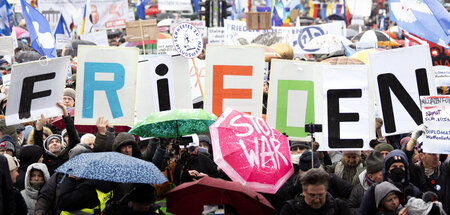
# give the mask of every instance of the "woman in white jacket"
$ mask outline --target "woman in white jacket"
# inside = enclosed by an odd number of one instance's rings
[[[50,178],[49,172],[46,165],[42,163],[34,163],[27,167],[27,171],[25,177],[25,189],[21,191],[21,193],[26,203],[28,210],[28,214],[34,214],[36,201],[37,201],[39,191],[43,186]]]

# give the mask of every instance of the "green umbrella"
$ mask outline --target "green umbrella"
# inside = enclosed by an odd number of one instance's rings
[[[202,109],[178,109],[152,113],[143,120],[135,125],[129,132],[130,134],[134,134],[141,137],[160,137],[169,138],[173,137],[175,138],[196,133],[205,133],[209,131],[209,126],[218,118],[214,114],[207,112]]]

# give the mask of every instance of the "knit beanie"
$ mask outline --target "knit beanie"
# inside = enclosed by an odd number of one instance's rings
[[[9,171],[13,171],[15,169],[19,167],[19,163],[17,159],[16,158],[11,156],[7,154],[5,154],[3,155],[7,158],[9,169]]]
[[[366,161],[367,172],[368,174],[372,174],[382,171],[384,162],[384,156],[378,151],[372,151],[367,157],[365,163]]]
[[[0,148],[1,148],[12,151],[14,155],[15,153],[15,148],[14,144],[9,141],[1,141],[0,144]]]
[[[385,167],[387,171],[393,163],[398,162],[402,162],[405,166],[405,168],[408,168],[408,161],[405,160],[404,157],[400,156],[401,155],[398,155],[390,157],[389,158],[385,160]],[[397,151],[401,151],[399,150],[394,150]]]
[[[70,88],[65,88],[64,91],[63,96],[68,96],[72,98],[74,101],[76,96],[76,91],[74,89]]]
[[[132,145],[137,144],[133,136],[133,135],[130,134],[125,132],[122,132],[118,134],[114,140],[113,147],[113,151],[119,152],[121,146],[128,145]]]
[[[210,146],[211,144],[210,138],[206,135],[198,135],[199,141],[200,142],[205,142],[209,144]]]
[[[297,146],[302,147],[308,149],[310,148],[310,143],[305,141],[289,141],[290,143],[290,149],[292,149],[292,148]]]
[[[299,165],[300,170],[305,171],[307,171],[312,168],[312,164],[311,160],[313,155],[314,163],[314,168],[316,168],[320,167],[320,162],[318,157],[316,153],[314,152],[312,156],[312,153],[309,151],[307,151],[303,153],[300,158]]]
[[[132,191],[130,192],[129,199],[131,201],[141,203],[151,203],[155,202],[155,189],[152,185],[148,184],[134,184],[133,187]]]
[[[386,151],[390,152],[394,150],[393,146],[387,143],[380,143],[376,145],[374,149],[377,151],[381,152],[382,151]]]
[[[38,161],[45,152],[45,151],[42,147],[35,145],[24,145],[20,151],[20,152],[18,156],[19,159],[21,164],[26,167],[33,163],[39,162]]]
[[[45,148],[48,149],[49,149],[48,146],[52,139],[58,139],[60,141],[61,145],[61,152],[65,147],[64,143],[63,138],[61,135],[57,134],[53,134],[49,136],[48,136],[45,141]]]

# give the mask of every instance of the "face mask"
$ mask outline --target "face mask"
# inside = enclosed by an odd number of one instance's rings
[[[393,181],[398,183],[399,182],[404,182],[405,178],[405,171],[403,169],[399,168],[396,168],[392,169],[389,173],[388,177]]]
[[[291,160],[293,164],[297,164],[298,165],[299,164],[299,160],[302,154],[291,154]]]
[[[30,185],[35,189],[39,190],[44,184],[46,182],[42,181],[30,181]]]
[[[208,150],[205,148],[199,147],[198,150],[199,153],[208,153]]]

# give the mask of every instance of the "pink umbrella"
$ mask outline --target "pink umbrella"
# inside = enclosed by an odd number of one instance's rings
[[[269,126],[265,120],[230,109],[226,109],[220,117],[209,127],[211,136],[214,158],[215,163],[234,181],[238,182],[258,192],[271,193],[275,193],[286,181],[294,172],[291,161],[289,145],[287,137]]]
[[[29,35],[28,33],[29,32],[24,29],[19,27],[13,27],[13,28],[16,33],[16,37],[19,38],[20,36],[21,35],[25,33]]]

